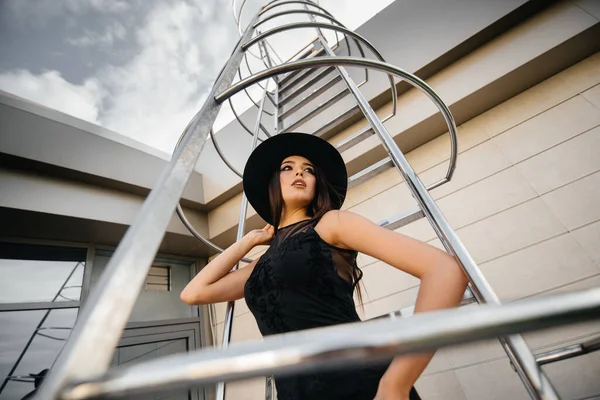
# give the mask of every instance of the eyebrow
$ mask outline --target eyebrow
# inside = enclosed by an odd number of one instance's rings
[[[291,160],[285,160],[287,161],[283,161],[281,165],[283,166],[285,164],[295,164],[295,161]],[[302,165],[304,165],[309,166],[314,168],[313,164],[312,164],[308,162],[303,162]]]

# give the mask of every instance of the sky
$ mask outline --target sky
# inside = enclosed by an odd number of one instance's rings
[[[229,0],[0,0],[0,90],[13,94],[109,129],[166,152],[171,152],[181,132],[204,102],[219,71],[229,57],[239,37]],[[353,31],[394,0],[320,0],[319,4],[330,11],[340,21]],[[280,35],[272,40],[273,47],[283,56],[293,54],[315,34],[305,30],[301,33]],[[247,0],[241,19],[243,26],[266,0]],[[218,130],[233,118],[228,106],[224,106],[214,127]],[[240,113],[251,104],[245,96],[236,96],[233,103]],[[249,56],[252,70],[259,70],[259,61]],[[293,16],[281,22],[297,22],[306,17]],[[250,91],[257,100],[261,92],[258,87]],[[238,11],[243,0],[236,1]],[[274,26],[265,23],[265,29]]]

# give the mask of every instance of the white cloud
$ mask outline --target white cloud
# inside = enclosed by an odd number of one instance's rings
[[[79,15],[90,12],[96,12],[112,14],[126,12],[131,6],[132,1],[120,0],[37,0],[33,1],[11,0],[4,0],[7,8],[7,12],[16,19],[17,24],[23,26],[44,26],[55,18],[66,14],[71,15]]]
[[[111,25],[107,26],[103,33],[100,33],[86,30],[84,34],[76,38],[67,38],[66,41],[70,44],[81,47],[88,47],[96,45],[105,46],[112,46],[116,41],[126,39],[127,31],[121,23],[115,21]]]
[[[107,68],[99,77],[109,88],[111,98],[100,120],[105,126],[167,151],[173,148],[180,133],[201,106],[210,88],[209,84],[219,71],[214,59],[225,59],[230,51],[228,33],[210,20],[214,15],[208,4],[199,9],[183,1],[157,5],[148,15],[145,25],[136,34],[141,47],[140,53],[124,66]]]
[[[140,26],[127,29],[116,22],[108,26],[104,32],[90,32],[81,27],[82,35],[68,41],[76,46],[108,45],[125,38],[137,40],[138,50],[130,60],[119,66],[104,65],[91,77],[79,85],[67,82],[56,70],[35,75],[23,70],[7,72],[0,75],[0,88],[7,91],[103,126],[165,151],[170,151],[185,126],[202,105],[218,72],[229,56],[237,39],[232,28],[234,23],[229,0],[155,0]],[[100,0],[39,0],[34,4],[11,0],[10,5],[21,10],[23,15],[36,16],[45,21],[63,11],[69,15],[93,11],[105,13],[140,12],[136,2]],[[352,30],[393,0],[371,0],[368,4],[360,0],[322,0],[321,3]],[[306,30],[303,34],[279,35],[270,42],[281,51],[283,58],[296,52],[307,37],[314,38],[314,31]],[[226,103],[215,124],[218,130],[234,117]],[[240,114],[252,104],[242,92],[233,99],[236,109]],[[254,72],[264,68],[261,62],[250,57],[251,67]],[[249,90],[257,101],[260,97],[262,90],[256,86]],[[296,16],[278,21],[285,23],[307,19]],[[264,0],[248,0],[257,4]],[[265,125],[271,125],[272,121],[266,120]]]
[[[34,75],[25,70],[18,70],[0,74],[0,87],[6,91],[48,107],[93,123],[99,124],[100,105],[103,95],[103,91],[98,81],[94,79],[88,79],[81,85],[76,85],[66,81],[58,71],[48,71],[38,75]]]

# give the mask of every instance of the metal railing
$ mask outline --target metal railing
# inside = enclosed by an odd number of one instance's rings
[[[241,36],[230,58],[219,74],[205,104],[184,130],[171,160],[113,255],[96,288],[83,308],[67,344],[39,391],[38,399],[65,399],[116,398],[200,385],[217,384],[217,400],[225,397],[224,381],[261,376],[281,375],[331,369],[350,363],[363,364],[396,355],[420,352],[479,339],[500,337],[508,356],[533,399],[554,400],[558,396],[540,369],[535,357],[517,333],[597,318],[600,313],[600,289],[543,298],[527,299],[500,306],[498,298],[468,252],[441,213],[428,191],[450,181],[456,164],[457,150],[456,125],[448,107],[428,85],[416,76],[385,62],[375,48],[359,35],[346,29],[333,18],[327,18],[331,24],[316,22],[315,15],[332,15],[310,0],[275,0],[264,6],[250,21],[246,28],[241,27],[244,0],[238,13],[234,0],[233,11]],[[253,102],[258,111],[254,130],[242,124],[244,130],[253,135],[251,150],[258,144],[260,131],[268,135],[279,134],[286,129],[281,123],[280,85],[291,82],[296,71],[307,70],[306,77],[320,67],[333,68],[357,104],[317,129],[318,133],[331,128],[331,124],[359,110],[370,124],[340,145],[344,150],[375,133],[389,155],[376,168],[393,165],[404,178],[418,204],[417,209],[381,222],[382,226],[393,227],[426,217],[449,253],[456,257],[469,279],[472,294],[477,301],[488,305],[415,315],[408,319],[398,318],[331,327],[267,337],[263,341],[229,345],[233,320],[234,302],[228,304],[225,317],[222,350],[208,349],[193,353],[170,356],[107,373],[110,360],[153,260],[173,212],[177,213],[193,235],[214,251],[223,251],[198,232],[187,219],[178,201],[209,135],[226,165],[240,176],[218,147],[218,135],[212,135],[211,130],[221,105],[237,93],[244,92],[252,85],[264,82],[261,104]],[[383,123],[395,113],[396,101],[395,77],[406,81],[434,102],[448,126],[451,141],[449,166],[444,178],[426,188],[396,144]],[[380,120],[344,67],[358,67],[387,74],[395,112]],[[278,33],[296,28],[315,28],[318,38],[283,64],[267,39]],[[355,40],[362,56],[361,44],[370,49],[378,60],[337,55],[322,34],[321,29],[331,29]],[[266,15],[282,5],[299,7],[293,14],[306,14],[311,21],[280,26],[253,37],[255,28],[269,18],[273,22],[284,15]],[[267,67],[251,75],[243,78],[240,69],[242,62],[248,63],[247,52]],[[247,201],[244,195],[240,213],[237,238],[243,237],[246,218]],[[261,122],[264,114],[274,116],[274,129],[271,133]],[[274,103],[274,113],[263,112],[267,98]],[[270,93],[266,84],[272,77],[276,88]],[[268,396],[273,396],[272,381],[268,378]],[[253,45],[259,46],[259,56],[250,50]],[[241,80],[232,85],[236,73]]]

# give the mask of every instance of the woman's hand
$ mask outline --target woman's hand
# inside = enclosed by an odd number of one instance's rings
[[[273,239],[274,233],[274,229],[269,223],[262,229],[256,229],[249,232],[245,235],[244,239],[250,243],[252,247],[260,245],[269,245]]]

